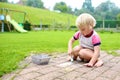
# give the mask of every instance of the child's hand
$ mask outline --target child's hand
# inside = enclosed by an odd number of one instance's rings
[[[67,61],[71,61],[71,56],[68,56]]]
[[[91,67],[93,67],[93,64],[89,63],[85,63],[87,64],[84,64],[84,66]]]

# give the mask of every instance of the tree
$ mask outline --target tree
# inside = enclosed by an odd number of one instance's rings
[[[118,7],[116,7],[115,3],[113,3],[108,0],[108,1],[101,3],[97,8],[96,6],[95,13],[96,14],[99,16],[101,16],[101,18],[103,18],[107,20],[115,20],[116,18],[116,16],[120,11]]]
[[[61,3],[56,3],[54,7],[54,10],[59,10],[61,12],[66,13],[68,8],[67,7],[66,3],[64,2],[59,2]]]
[[[73,14],[72,8],[69,6],[67,8],[67,13],[72,14]]]
[[[117,16],[117,20],[120,20],[120,12]]]
[[[30,6],[40,8],[44,8],[43,3],[41,0],[27,0],[26,4],[28,5],[26,6]]]
[[[73,12],[74,12],[74,15],[79,15],[79,9],[75,8]]]
[[[74,14],[78,16],[79,15],[82,13],[86,13],[84,12],[92,14],[94,13],[94,7],[92,7],[92,5],[91,0],[85,0],[85,2],[83,4],[81,9],[79,9],[75,8],[74,13]]]
[[[79,9],[75,8],[74,13],[74,15],[78,16],[79,15],[82,13],[88,13],[92,14],[93,13],[88,10],[83,8],[81,9]]]
[[[85,0],[85,1],[82,6],[82,9],[87,10],[91,12],[95,11],[94,10],[94,6],[93,8],[92,5],[91,0]]]
[[[8,2],[8,0],[0,0],[0,2]]]

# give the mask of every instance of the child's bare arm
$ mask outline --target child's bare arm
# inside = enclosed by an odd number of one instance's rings
[[[72,46],[74,42],[75,41],[73,37],[69,40],[68,45],[68,54],[70,55],[72,52]]]

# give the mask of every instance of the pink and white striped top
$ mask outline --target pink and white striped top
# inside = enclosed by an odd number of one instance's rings
[[[99,36],[96,31],[93,31],[93,32],[90,37],[86,37],[83,35],[82,34],[80,31],[78,31],[74,34],[73,38],[76,40],[80,39],[79,40],[81,48],[82,47],[94,50],[94,46],[97,46],[101,44],[101,41]]]

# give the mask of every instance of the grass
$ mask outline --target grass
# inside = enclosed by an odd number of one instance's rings
[[[120,49],[120,40],[119,42],[120,39],[120,35],[119,37],[120,33],[116,33],[112,32],[114,33],[108,32],[103,32],[105,33],[100,33],[101,38],[102,42],[101,49],[106,50],[115,50]]]
[[[0,2],[0,8],[5,8],[14,10],[21,11],[25,12],[27,14],[26,16],[26,20],[28,20],[31,24],[35,25],[39,25],[41,20],[42,22],[42,24],[53,25],[54,21],[55,22],[62,24],[68,25],[68,21],[70,24],[71,25],[76,25],[74,24],[76,17],[76,16],[68,14],[60,13],[55,12],[44,9],[36,8],[25,6],[21,5],[23,6],[19,5],[13,4],[4,3]],[[24,18],[24,14],[22,13],[10,11],[7,13],[13,18],[11,19],[15,19],[17,22],[22,23],[23,23]],[[3,13],[6,14],[6,12]],[[1,10],[0,13],[1,15]]]
[[[66,52],[67,48],[67,42],[70,37],[71,36],[73,32],[72,33],[70,32],[61,32],[59,31],[55,32],[51,31],[49,32],[44,31],[40,32],[35,32],[21,33],[23,34],[18,33],[14,32],[16,33],[0,33],[0,62],[0,75],[4,75],[2,74],[9,72],[13,70],[17,67],[19,61],[23,59],[24,57],[28,55],[32,52],[39,52],[43,53],[42,52],[46,53],[59,52]]]
[[[27,56],[30,55],[31,52],[37,52],[41,53],[43,52],[49,54],[51,54],[55,52],[67,52],[67,45],[69,38],[76,32],[72,31],[40,31],[34,32],[36,31],[30,31],[32,32],[24,33],[20,33],[22,34],[15,32],[10,33],[4,32],[6,33],[0,33],[0,76],[1,76],[6,73],[7,73],[16,69],[19,62]],[[112,50],[116,50],[120,49],[120,33],[113,33],[105,32],[103,33],[99,33],[101,37],[102,42],[101,49],[104,50],[108,50],[106,51]],[[74,43],[76,44],[79,42]]]

